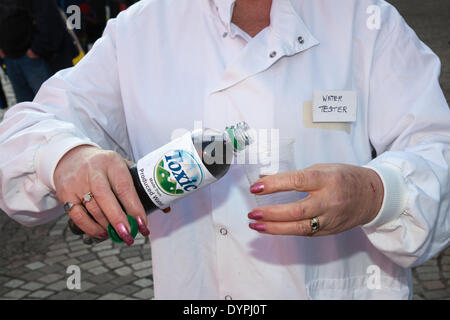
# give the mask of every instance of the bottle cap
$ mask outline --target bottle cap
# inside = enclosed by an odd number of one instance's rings
[[[226,128],[227,134],[228,132],[229,137],[233,143],[234,149],[237,152],[244,150],[248,146],[253,143],[255,139],[252,135],[251,129],[246,122],[241,122],[234,125]]]
[[[122,243],[124,242],[117,233],[111,224],[108,224],[107,232],[111,240],[116,243]],[[127,218],[129,222],[131,228],[131,232],[130,233],[133,238],[135,238],[138,232],[138,226],[137,222],[135,218],[127,214]]]

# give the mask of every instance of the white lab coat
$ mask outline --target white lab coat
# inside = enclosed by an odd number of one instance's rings
[[[404,299],[412,297],[411,267],[423,263],[449,244],[449,213],[450,112],[438,82],[440,62],[430,49],[420,41],[393,7],[381,0],[273,0],[271,25],[252,39],[230,23],[234,0],[152,0],[139,3],[109,22],[104,35],[77,66],[60,72],[44,84],[34,101],[14,106],[0,125],[0,206],[12,218],[29,227],[58,217],[63,211],[54,194],[53,171],[60,158],[70,149],[81,144],[92,143],[136,160],[201,123],[203,127],[221,128],[244,119],[254,129],[278,128],[281,136],[295,139],[295,162],[298,170],[317,163],[343,163],[369,166],[380,174],[386,190],[383,208],[371,224],[331,236],[307,238],[303,237],[263,235],[249,229],[247,215],[256,205],[241,165],[235,165],[224,178],[175,204],[170,215],[157,211],[149,217],[155,292],[156,299]],[[357,122],[318,124],[310,120],[312,93],[317,90],[351,90],[358,94]],[[367,7],[374,5],[382,11],[380,29],[367,28]],[[379,156],[372,160],[372,145]]]

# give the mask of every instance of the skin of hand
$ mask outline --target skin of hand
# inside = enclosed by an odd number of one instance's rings
[[[59,162],[54,173],[54,181],[56,189],[56,194],[61,203],[69,202],[77,204],[70,210],[69,214],[74,223],[88,235],[97,238],[108,238],[106,231],[109,222],[128,246],[132,245],[134,241],[130,233],[130,226],[125,213],[121,207],[121,202],[126,212],[137,220],[140,233],[145,236],[149,235],[146,213],[134,187],[133,181],[128,169],[129,163],[116,152],[103,150],[93,146],[82,145],[67,152]],[[92,193],[93,199],[85,204],[85,206],[81,205],[81,200],[88,191]]]
[[[249,224],[250,228],[261,233],[277,235],[322,236],[337,234],[368,223],[374,219],[380,210],[383,202],[384,194],[384,186],[378,174],[373,170],[364,167],[342,164],[317,164],[302,170],[262,177],[249,190],[256,195],[265,195],[278,192],[294,190],[300,192],[306,192],[310,194],[305,198],[293,203],[269,206],[258,207],[248,214],[248,218],[256,221]],[[320,226],[319,230],[313,233],[311,229],[311,218],[319,217]]]
[[[39,56],[35,54],[32,50],[33,49],[28,49],[26,55],[31,59],[35,59],[39,58]]]

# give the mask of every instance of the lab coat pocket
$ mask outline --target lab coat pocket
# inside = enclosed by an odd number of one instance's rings
[[[316,300],[394,300],[409,299],[409,290],[408,286],[392,278],[380,276],[379,283],[371,281],[368,276],[358,276],[356,277],[352,277],[337,279],[318,279],[310,281],[307,285],[307,294],[309,299]]]

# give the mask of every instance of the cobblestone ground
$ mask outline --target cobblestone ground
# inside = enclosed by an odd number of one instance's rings
[[[79,236],[73,236],[66,226],[68,216],[63,216],[54,222],[34,228],[25,228],[7,217],[4,213],[0,212],[0,299],[151,299],[153,295],[153,283],[149,240],[138,236],[133,247],[115,244],[109,240],[95,246],[84,245]],[[443,69],[441,79],[442,86],[448,101],[450,96],[450,16],[450,2],[438,0],[398,0],[392,1],[421,38],[425,42],[440,56]],[[414,299],[450,299],[450,247],[436,257],[413,270],[415,289]],[[70,265],[78,265],[81,269],[81,290],[67,290],[67,280],[70,275],[65,272]],[[7,95],[10,104],[14,104],[14,98],[10,88],[7,84]],[[0,109],[0,120],[4,114]]]

